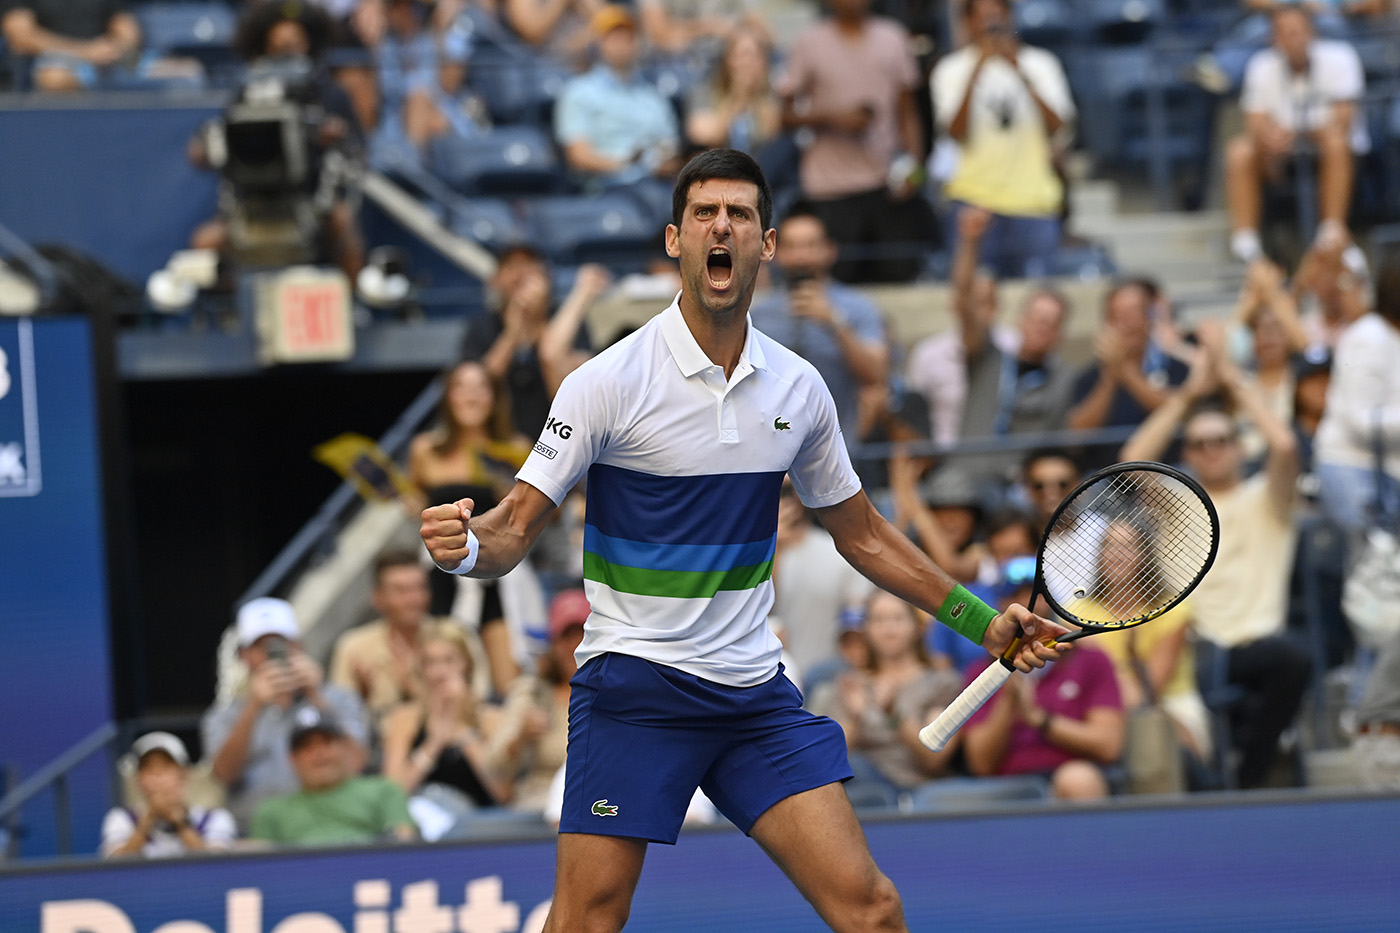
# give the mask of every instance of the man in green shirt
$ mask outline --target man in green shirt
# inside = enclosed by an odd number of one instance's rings
[[[298,723],[290,738],[290,756],[302,788],[293,794],[268,799],[257,809],[251,827],[251,838],[281,845],[331,845],[361,843],[389,839],[412,840],[417,834],[403,790],[385,777],[354,775],[350,766],[345,734],[338,724],[308,705],[297,712]]]

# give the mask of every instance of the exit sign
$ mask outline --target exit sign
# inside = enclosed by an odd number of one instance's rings
[[[284,271],[261,276],[256,291],[260,341],[260,356],[265,363],[284,363],[338,361],[350,358],[354,352],[353,311],[349,282],[339,270],[305,267],[295,267]]]

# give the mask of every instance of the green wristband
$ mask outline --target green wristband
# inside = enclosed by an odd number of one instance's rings
[[[972,594],[961,585],[956,585],[936,614],[937,620],[980,646],[986,631],[991,622],[997,616],[997,611]]]

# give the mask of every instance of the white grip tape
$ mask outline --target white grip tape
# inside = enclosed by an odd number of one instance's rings
[[[950,705],[932,722],[919,732],[919,740],[931,751],[941,751],[950,739],[992,695],[996,693],[1010,677],[1014,670],[997,661],[990,666],[962,691]]]

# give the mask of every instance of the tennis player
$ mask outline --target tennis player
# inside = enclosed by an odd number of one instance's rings
[[[678,176],[665,246],[681,267],[683,289],[667,310],[565,378],[535,449],[500,506],[474,517],[470,498],[424,510],[420,535],[440,568],[490,578],[516,567],[571,488],[588,474],[584,567],[591,607],[572,685],[566,784],[553,904],[546,931],[619,931],[626,921],[649,841],[673,844],[696,786],[771,856],[833,930],[849,931],[905,930],[899,894],[875,864],[841,782],[852,777],[840,726],[802,710],[800,693],[781,671],[779,643],[767,625],[779,494],[785,473],[831,534],[842,554],[875,584],[921,607],[995,654],[1028,635],[1014,662],[1022,670],[1041,667],[1063,649],[1044,644],[1065,630],[1017,605],[999,615],[955,583],[872,507],[851,466],[831,396],[812,366],[750,326],[747,314],[760,264],[775,254],[770,191],[756,162],[736,150],[712,150],[694,158]]]

